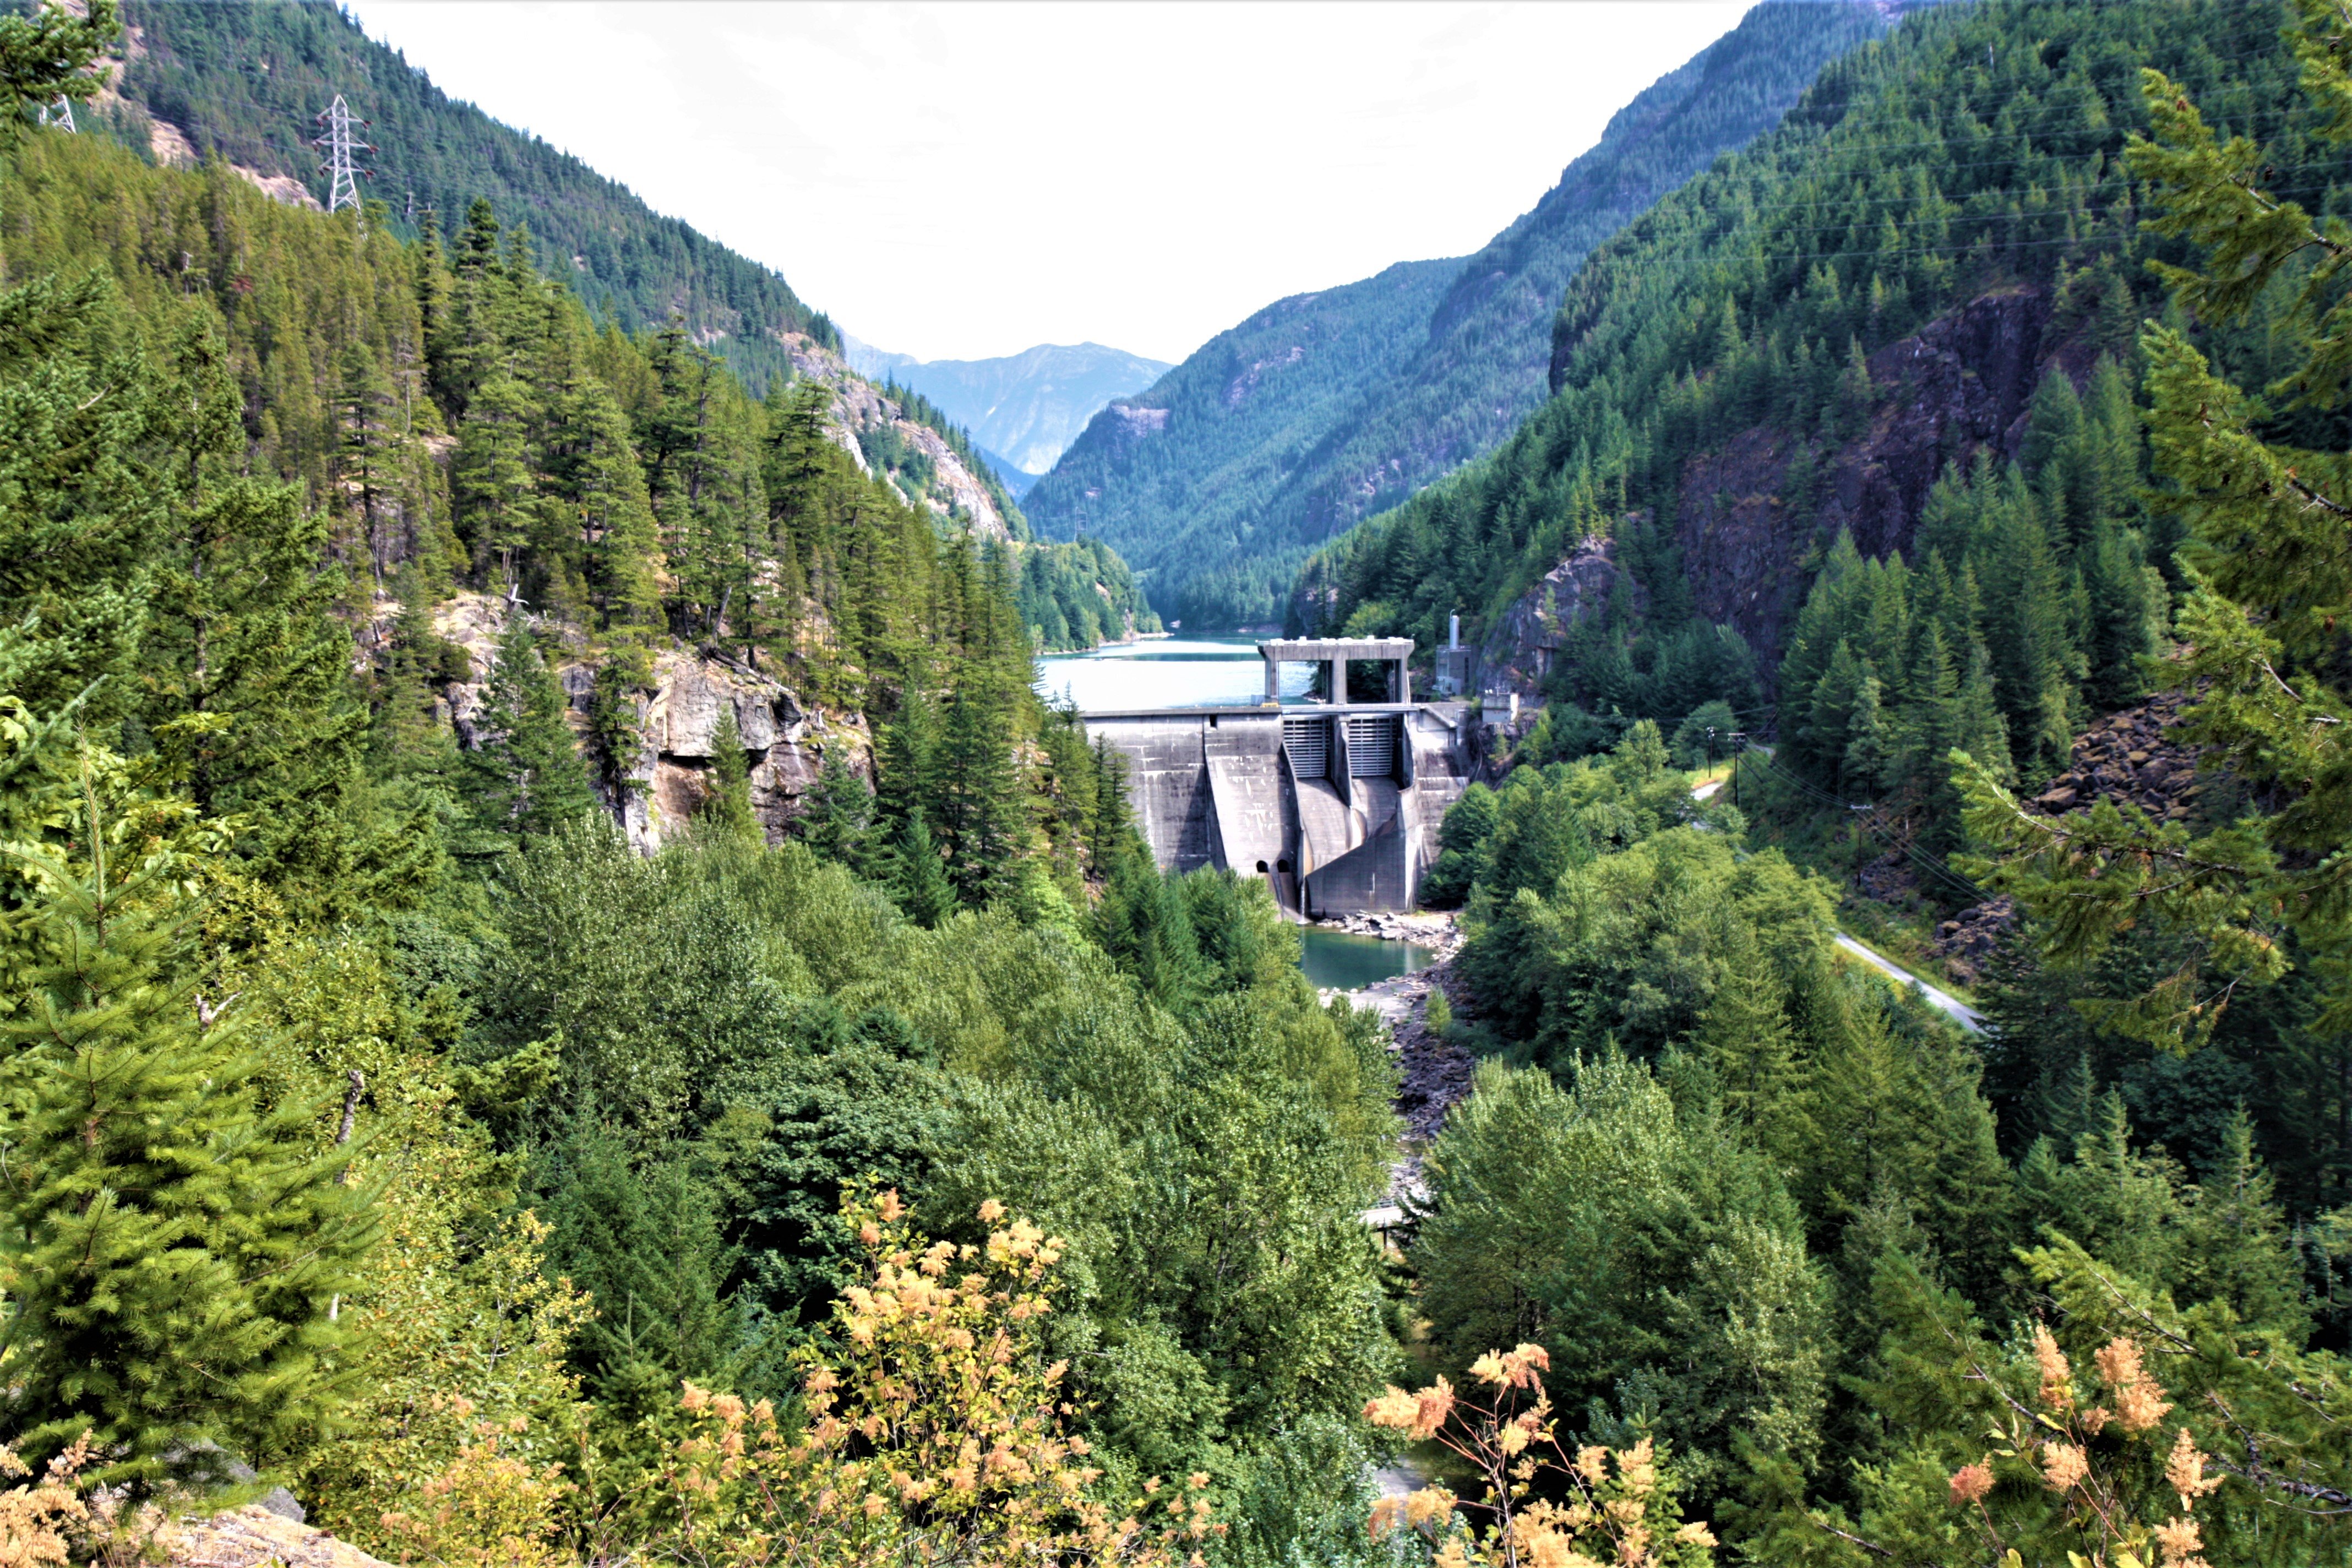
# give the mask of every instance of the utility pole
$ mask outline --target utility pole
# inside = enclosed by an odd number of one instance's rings
[[[362,210],[356,179],[373,174],[354,167],[353,155],[359,152],[373,153],[376,149],[355,137],[354,127],[364,128],[371,123],[352,115],[342,95],[337,94],[329,109],[315,118],[325,129],[311,143],[328,154],[317,167],[331,176],[327,208],[330,215],[347,207],[358,212]]]
[[[54,105],[44,106],[40,110],[39,122],[42,126],[56,126],[69,134],[79,133],[69,98],[61,94]]]

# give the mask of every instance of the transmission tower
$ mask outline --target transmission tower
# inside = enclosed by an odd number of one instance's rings
[[[79,133],[70,99],[61,94],[54,105],[47,105],[40,110],[39,123],[44,126],[55,126],[70,134]]]
[[[331,174],[331,185],[327,209],[330,214],[349,207],[358,212],[362,205],[356,181],[373,172],[354,168],[353,153],[377,150],[357,138],[354,128],[364,128],[371,123],[352,114],[343,97],[338,93],[330,108],[315,118],[325,129],[312,142],[328,155],[318,166],[320,172]]]

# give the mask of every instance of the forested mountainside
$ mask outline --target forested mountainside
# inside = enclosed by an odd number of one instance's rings
[[[970,434],[1018,496],[1046,472],[1097,411],[1113,399],[1148,387],[1172,367],[1160,362],[1089,342],[1074,345],[1038,345],[1018,354],[975,361],[923,361],[909,355],[887,353],[850,339],[846,352],[849,362],[864,374],[911,388],[929,399]]]
[[[1402,265],[1365,282],[1279,303],[1211,342],[1149,392],[1108,408],[1024,500],[1035,525],[1050,539],[1097,534],[1142,572],[1156,606],[1196,629],[1280,622],[1290,582],[1308,551],[1505,438],[1547,395],[1548,328],[1564,286],[1591,249],[1654,201],[1774,124],[1825,62],[1883,31],[1892,5],[1808,2],[1757,5],[1732,32],[1637,96],[1532,209],[1465,260]]]
[[[106,89],[82,116],[168,166],[215,156],[279,199],[314,179],[313,116],[339,91],[372,121],[374,222],[394,237],[436,243],[478,203],[488,203],[514,266],[561,277],[563,292],[625,333],[682,330],[678,352],[721,362],[752,397],[795,377],[828,384],[855,463],[887,477],[903,496],[933,511],[967,518],[985,534],[1027,542],[1031,533],[1002,481],[949,416],[918,395],[869,386],[848,368],[832,324],[803,303],[777,274],[652,211],[635,196],[572,158],[448,99],[394,52],[368,39],[350,16],[313,0],[226,0],[199,6],[131,5]],[[1026,551],[1020,564],[1021,616],[1050,647],[1087,647],[1159,626],[1116,554],[1091,548]]]
[[[757,395],[789,362],[779,334],[800,334],[837,351],[840,340],[832,323],[800,300],[780,275],[649,209],[638,197],[574,158],[448,98],[396,52],[366,37],[354,17],[323,0],[133,0],[123,7],[125,47],[118,81],[129,133],[168,160],[182,144],[194,158],[218,154],[236,166],[320,193],[314,119],[339,92],[369,121],[366,195],[384,203],[394,231],[413,238],[426,210],[454,224],[476,198],[488,199],[508,225],[527,226],[546,264],[563,274],[579,299],[633,331],[661,325],[677,312],[698,344],[722,352]]]
[[[1783,762],[1811,786],[1850,802],[1903,801],[1912,830],[1948,848],[1960,829],[1940,758],[1956,745],[2030,785],[2065,767],[2072,736],[2146,689],[2140,658],[2164,646],[2180,571],[2175,513],[2147,500],[2148,453],[2139,429],[2137,324],[2162,306],[2148,258],[2179,259],[2183,247],[2142,226],[2146,200],[2120,159],[2126,139],[2148,122],[2136,71],[2152,63],[2202,95],[2227,89],[2232,116],[2293,163],[2297,199],[2332,201],[2330,175],[2275,37],[2276,7],[1979,7],[1916,16],[1890,38],[1833,65],[1779,132],[1667,199],[1591,258],[1561,309],[1554,354],[1559,394],[1495,455],[1335,544],[1304,570],[1293,614],[1304,623],[1436,637],[1457,609],[1478,634],[1496,679],[1557,698],[1544,742],[1573,752],[1645,716],[1671,725],[1714,700],[1748,730],[1777,729]],[[2261,382],[2280,349],[2263,331],[2211,325],[2201,340]]]
[[[29,1564],[387,1560],[494,1568],[960,1563],[1167,1568],[1670,1568],[2062,1563],[2246,1568],[2352,1561],[2352,999],[2343,845],[2352,838],[2347,226],[2311,216],[2352,137],[2352,37],[2334,0],[2305,0],[2288,48],[2276,10],[2190,0],[2064,7],[2003,0],[1913,26],[1852,68],[1849,110],[1726,182],[1845,145],[1856,175],[1681,224],[1696,275],[1756,285],[1727,318],[1665,272],[1625,304],[1743,327],[1671,384],[1727,395],[1765,385],[1744,322],[1826,295],[1855,224],[1789,289],[1744,226],[1851,196],[1914,236],[1866,252],[1921,367],[1963,268],[2139,243],[2120,207],[2164,235],[2137,331],[2030,398],[2038,463],[1953,481],[1939,507],[1972,529],[1997,501],[2012,556],[2075,519],[2175,563],[2165,658],[2138,668],[2179,691],[2077,749],[2076,788],[2103,790],[2166,714],[2208,784],[2183,813],[2014,796],[1985,757],[1947,751],[1978,876],[2017,903],[1974,1038],[1835,946],[1833,887],[1751,831],[1770,765],[1709,792],[1644,718],[1580,756],[1555,732],[1448,814],[1442,847],[1467,943],[1417,1019],[1318,999],[1262,881],[1158,870],[1129,818],[1123,769],[1029,692],[1013,548],[861,463],[852,394],[796,363],[759,398],[679,330],[619,331],[527,263],[486,202],[429,242],[269,201],[227,169],[165,170],[36,119],[110,41],[111,5],[0,16],[0,1441],[5,1551]],[[201,1515],[283,1483],[341,1542],[226,1552]],[[1674,540],[1660,521],[1592,541],[1632,618],[1659,615]],[[1400,1059],[1459,1068],[1470,1091],[1407,1147],[1391,1108]],[[1564,514],[1622,522],[1658,501],[1631,432],[1685,404],[1601,426],[1625,489]],[[1989,220],[1913,208],[2055,133]],[[1908,580],[1832,541],[1829,583],[1869,585],[1847,663]],[[2144,418],[2146,481],[2116,501],[2116,386]],[[1514,447],[1473,477],[1590,484]],[[1879,428],[1878,357],[1864,352],[1849,409]],[[683,808],[658,836],[623,831],[647,794]],[[1591,395],[1571,332],[1559,407]]]

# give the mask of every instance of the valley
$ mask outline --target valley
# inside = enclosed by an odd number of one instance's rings
[[[793,10],[794,77],[747,75],[736,14],[671,11],[638,68],[714,93],[775,82],[773,147],[722,149],[798,226],[792,255],[755,258],[671,216],[692,183],[642,195],[442,89],[353,14],[308,0],[96,1],[0,10],[0,1553],[30,1568],[1696,1568],[2249,1567],[2352,1561],[2352,560],[2347,435],[2352,34],[2334,0],[1794,0],[1640,13],[1696,51],[1649,87],[1608,79],[1623,16],[1590,7],[1558,89],[1624,104],[1536,204],[1477,249],[1277,300],[1170,364],[1017,316],[1003,266],[1062,267],[1051,230],[1119,210],[1079,187],[954,233],[942,339],[1038,344],[1002,358],[919,358],[852,338],[776,267],[879,251],[830,204],[854,185],[949,225],[970,116],[1048,116],[1037,156],[1107,135],[1172,216],[1195,173],[1183,115],[1279,110],[1252,13],[1211,10],[1253,100],[1167,93],[1118,6],[990,13],[1069,89],[1118,71],[1137,123],[1051,121],[1056,95],[974,78],[939,96],[935,12],[871,18]],[[1461,8],[1334,139],[1281,142],[1301,191],[1476,100],[1476,64],[1537,19]],[[1265,224],[1214,236],[1214,266],[1297,279]],[[556,7],[541,70],[604,35]]]

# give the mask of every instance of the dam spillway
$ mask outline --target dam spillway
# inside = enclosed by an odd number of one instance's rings
[[[1278,665],[1288,661],[1321,665],[1327,692],[1360,690],[1369,682],[1385,700],[1088,712],[1087,729],[1126,760],[1129,800],[1139,828],[1162,868],[1181,872],[1212,866],[1265,879],[1283,912],[1294,919],[1408,909],[1438,850],[1438,825],[1466,783],[1461,705],[1412,703],[1403,665],[1412,645],[1406,639],[1305,639],[1262,643],[1269,694],[1278,690]]]

